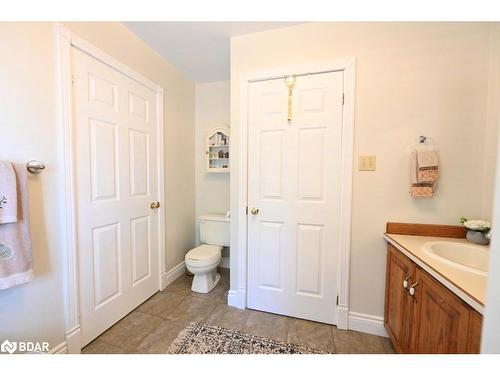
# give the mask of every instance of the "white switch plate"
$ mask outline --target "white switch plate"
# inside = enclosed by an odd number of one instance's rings
[[[359,159],[359,171],[375,171],[376,169],[376,156],[370,155],[366,156],[360,156]]]

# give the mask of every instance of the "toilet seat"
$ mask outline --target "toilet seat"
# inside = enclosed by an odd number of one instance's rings
[[[204,244],[191,250],[186,254],[185,259],[191,263],[201,265],[207,263],[211,263],[220,261],[222,247],[220,246],[210,245]]]

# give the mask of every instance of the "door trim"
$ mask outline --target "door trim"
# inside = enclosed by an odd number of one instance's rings
[[[63,228],[61,235],[64,251],[62,255],[63,287],[65,318],[66,343],[70,354],[81,353],[80,340],[78,252],[76,217],[76,203],[75,199],[76,187],[74,171],[74,163],[73,132],[74,120],[72,91],[71,48],[75,47],[88,54],[139,83],[156,92],[157,108],[157,120],[158,187],[159,196],[164,202],[164,132],[163,128],[164,118],[164,91],[162,87],[149,80],[73,33],[60,23],[54,23],[54,33],[56,49],[56,62],[57,94],[59,131],[60,141],[59,151],[60,157],[59,164],[62,170],[60,184],[63,195],[63,203],[60,214],[63,222]],[[159,271],[158,290],[165,288],[161,281],[166,275],[165,233],[164,229],[165,209],[163,204],[159,210]]]
[[[231,220],[231,252],[237,256],[231,256],[231,288],[228,294],[228,304],[235,307],[246,308],[247,302],[248,248],[247,250],[248,223],[246,211],[248,195],[248,113],[249,83],[257,81],[274,79],[290,75],[303,75],[339,71],[344,71],[344,103],[342,125],[342,152],[341,191],[340,196],[341,202],[340,211],[341,235],[340,258],[338,264],[338,315],[337,328],[348,329],[349,321],[349,279],[350,257],[351,228],[354,133],[355,70],[355,57],[349,57],[344,59],[308,64],[295,65],[243,73],[239,80],[240,110],[238,124],[232,128],[233,134],[232,152],[234,161],[231,176],[231,185],[236,187],[237,201],[237,206],[231,209],[236,220]],[[237,143],[235,148],[235,138]]]

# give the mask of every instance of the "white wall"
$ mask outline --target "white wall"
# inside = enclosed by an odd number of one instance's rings
[[[61,275],[61,255],[63,251],[60,239],[60,232],[63,227],[59,216],[62,193],[58,185],[61,177],[58,149],[58,130],[55,91],[55,49],[52,23],[0,23],[0,130],[0,159],[23,163],[31,159],[37,159],[46,163],[47,169],[38,176],[31,176],[29,182],[33,252],[35,279],[27,284],[0,292],[0,342],[7,338],[14,340],[33,340],[48,341],[52,347],[64,341],[64,314]],[[166,157],[165,186],[167,271],[183,260],[185,252],[194,244],[195,220],[194,147],[194,84],[185,77],[120,23],[71,23],[66,25],[80,36],[165,88],[165,151]]]
[[[352,56],[356,57],[355,142],[354,154],[356,166],[358,155],[377,155],[377,172],[354,172],[353,192],[350,311],[383,316],[385,279],[386,245],[381,237],[387,221],[457,224],[459,216],[482,217],[484,204],[481,198],[486,187],[492,189],[490,181],[487,185],[484,169],[488,80],[489,25],[484,23],[309,23],[302,25],[236,37],[231,40],[231,118],[233,141],[233,168],[231,176],[231,206],[236,207],[239,191],[236,169],[239,132],[240,76],[243,72],[318,61],[326,61]],[[432,137],[439,148],[441,160],[441,175],[437,195],[431,200],[416,201],[408,196],[408,149],[420,134]],[[232,232],[232,265],[241,255],[235,247],[237,231],[241,229],[233,211]],[[231,275],[231,290],[235,289],[244,282],[242,273],[233,268]]]
[[[494,203],[488,202],[484,202],[490,207],[494,206],[493,237],[490,248],[490,257],[487,300],[483,328],[482,345],[481,349],[483,353],[493,353],[500,354],[500,305],[500,195],[500,163],[496,163],[496,173],[494,173],[494,169],[487,168],[486,173],[490,179],[494,179],[496,174],[496,183],[495,187],[488,190],[489,194],[495,194]],[[488,146],[498,152],[497,157],[498,161],[500,157],[500,137],[497,130],[500,126],[500,24],[491,25],[490,44],[490,70],[488,110],[488,127],[496,130],[488,141]],[[487,166],[491,165],[491,160],[485,160]]]
[[[216,174],[206,173],[206,133],[213,127],[223,124],[229,127],[230,119],[230,85],[229,81],[223,81],[221,82],[205,83],[196,85],[195,115],[196,133],[195,131],[196,173],[196,216],[208,213],[224,213],[228,211],[230,199],[229,192],[229,174]],[[197,224],[197,242],[199,245],[199,233]]]

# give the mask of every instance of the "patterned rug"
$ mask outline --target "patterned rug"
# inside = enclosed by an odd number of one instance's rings
[[[278,341],[224,328],[213,326],[196,322],[192,322],[182,331],[170,346],[168,353],[175,354],[326,354],[326,353],[313,349],[285,343]]]

